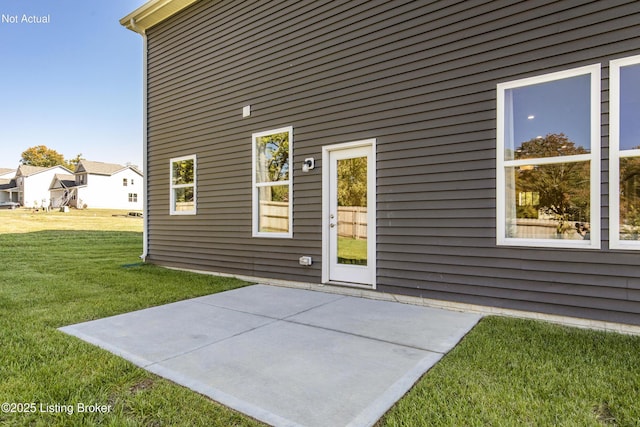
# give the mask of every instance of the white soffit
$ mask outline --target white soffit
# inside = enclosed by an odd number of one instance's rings
[[[120,20],[120,24],[133,31],[143,34],[149,28],[159,23],[199,0],[151,0]]]

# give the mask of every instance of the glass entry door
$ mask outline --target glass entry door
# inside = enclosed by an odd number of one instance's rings
[[[329,199],[325,231],[328,236],[329,281],[361,285],[373,286],[375,279],[375,167],[373,163],[373,145],[328,150],[328,168],[329,172],[327,182]]]

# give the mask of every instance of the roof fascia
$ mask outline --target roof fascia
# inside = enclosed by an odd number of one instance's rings
[[[119,23],[128,29],[138,33],[144,35],[147,29],[165,20],[199,0],[151,0],[145,4],[121,19]]]

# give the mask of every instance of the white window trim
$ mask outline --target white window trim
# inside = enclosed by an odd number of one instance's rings
[[[252,237],[279,238],[293,238],[293,177],[294,173],[293,156],[293,151],[294,139],[292,126],[285,127],[253,133],[251,142],[252,146],[252,168],[251,172],[252,176]],[[289,132],[289,151],[288,155],[289,173],[289,181],[280,181],[276,183],[257,183],[256,176],[256,139],[267,135],[285,132]],[[289,197],[289,217],[288,232],[284,233],[262,232],[259,231],[259,198],[258,187],[273,186],[276,185],[288,185]]]
[[[183,156],[170,159],[169,170],[170,194],[170,215],[197,215],[197,157],[194,153],[194,155]],[[173,162],[184,161],[185,160],[193,160],[194,164],[194,180],[193,184],[183,184],[173,185]],[[183,188],[187,188],[189,187],[193,187],[194,195],[194,207],[192,210],[184,211],[175,211],[175,194],[174,189]]]
[[[625,249],[640,250],[640,241],[631,241],[621,240],[619,236],[620,230],[620,202],[619,193],[620,189],[619,182],[620,176],[619,160],[623,157],[633,157],[640,156],[640,150],[620,150],[620,69],[625,66],[640,64],[640,55],[638,55],[610,61],[609,76],[609,92],[610,96],[609,103],[609,219],[609,247],[612,249]]]
[[[600,119],[601,77],[600,64],[591,65],[503,83],[497,84],[497,110],[496,195],[496,221],[497,245],[557,248],[575,248],[600,249],[600,153]],[[536,160],[534,164],[546,164],[582,161],[590,161],[590,240],[537,239],[511,238],[506,237],[506,198],[505,191],[506,185],[505,168],[528,164],[532,164],[532,160],[504,160],[505,144],[504,136],[505,116],[505,90],[579,76],[590,75],[590,100],[591,106],[590,115],[591,153],[586,155],[566,156]]]

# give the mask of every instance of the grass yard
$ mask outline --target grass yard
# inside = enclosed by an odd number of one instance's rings
[[[640,426],[640,337],[570,328],[536,321],[487,316],[461,342],[416,384],[412,390],[389,411],[379,426]]]
[[[338,253],[337,255],[340,263],[360,265],[367,265],[367,239],[356,239],[344,237],[338,237]]]
[[[56,330],[58,327],[247,285],[238,280],[174,271],[140,263],[142,219],[113,217],[112,212],[86,210],[63,214],[0,210],[0,403],[36,404],[36,413],[0,413],[0,425],[33,426],[253,426],[261,424],[187,389],[156,376],[98,348]],[[534,321],[487,317],[378,422],[378,426],[410,426],[560,425],[569,426],[640,425],[640,338],[557,326]],[[112,405],[109,413],[66,414],[59,406],[80,404]]]
[[[48,212],[25,208],[20,208],[13,210],[0,210],[0,233],[26,233],[45,230],[94,230],[117,231],[129,231],[142,232],[143,221],[141,217],[126,216],[129,211],[100,209],[93,209],[79,210],[73,209],[65,213],[54,210]]]

